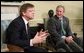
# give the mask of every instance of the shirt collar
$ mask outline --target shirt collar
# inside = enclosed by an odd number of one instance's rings
[[[25,24],[26,24],[30,21],[27,21],[23,16],[22,19],[23,19]]]
[[[59,20],[63,20],[63,17],[60,17]]]

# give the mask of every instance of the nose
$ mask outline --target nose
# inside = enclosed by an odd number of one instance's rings
[[[60,12],[57,12],[58,15],[60,15]]]

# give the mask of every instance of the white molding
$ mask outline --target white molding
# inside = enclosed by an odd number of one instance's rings
[[[1,20],[5,20],[14,19],[19,15],[14,13],[13,14],[11,13],[7,14],[1,14]]]
[[[2,7],[3,5],[7,6],[11,5],[9,6],[17,6],[22,5],[22,2],[1,2]]]

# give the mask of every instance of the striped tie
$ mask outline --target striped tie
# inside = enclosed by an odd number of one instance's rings
[[[61,26],[63,34],[65,35],[66,33],[63,26],[63,19],[61,19]]]

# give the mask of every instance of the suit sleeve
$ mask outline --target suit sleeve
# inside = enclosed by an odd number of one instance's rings
[[[68,36],[72,35],[71,29],[70,26],[69,19],[67,17],[66,21],[67,19],[67,27],[66,31]]]
[[[52,18],[50,18],[47,23],[47,28],[52,37],[56,40],[59,40],[61,37],[61,35],[57,33],[56,28],[55,22],[56,23]]]
[[[7,37],[9,40],[9,42],[15,45],[19,46],[23,48],[27,48],[26,47],[28,48],[30,44],[30,40],[29,39],[25,40],[20,39],[21,33],[20,35],[21,31],[21,28],[19,24],[20,23],[14,22],[10,24],[6,32]]]

